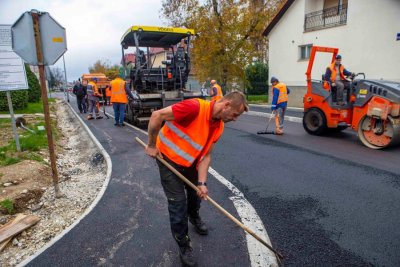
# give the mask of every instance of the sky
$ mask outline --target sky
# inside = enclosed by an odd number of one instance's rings
[[[12,25],[22,14],[33,9],[44,12],[48,12],[58,23],[66,29],[67,51],[64,55],[68,82],[69,81],[77,80],[84,73],[88,73],[88,68],[94,64],[97,60],[109,61],[112,65],[120,63],[122,55],[120,40],[123,34],[133,25],[159,26],[167,26],[166,22],[160,18],[161,0],[112,0],[108,1],[92,0],[0,0],[0,24],[8,24]],[[52,67],[58,67],[64,70],[62,56]]]

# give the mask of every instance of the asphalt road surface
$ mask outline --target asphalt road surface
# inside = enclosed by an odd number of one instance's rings
[[[285,256],[284,266],[400,266],[400,147],[392,148],[382,151],[371,150],[361,145],[352,131],[346,130],[341,133],[324,137],[311,136],[305,133],[300,123],[285,122],[284,136],[266,135],[256,135],[257,131],[265,129],[265,117],[242,115],[237,122],[227,124],[224,134],[214,149],[212,167],[243,192],[262,220],[274,247]],[[179,266],[176,246],[170,235],[165,197],[159,184],[155,162],[145,156],[141,147],[132,141],[136,135],[145,140],[145,135],[129,128],[114,128],[112,119],[87,122],[89,126],[109,153],[113,161],[113,173],[106,193],[93,211],[69,233],[28,265],[31,266]],[[196,253],[199,257],[199,266],[250,266],[244,233],[207,204],[203,204],[203,215],[210,228],[210,235],[206,237],[198,236],[190,229]],[[231,192],[210,176],[209,181],[209,190],[214,199],[237,217],[236,211],[230,200]]]

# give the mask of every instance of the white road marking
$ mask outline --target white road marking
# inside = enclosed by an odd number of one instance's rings
[[[209,169],[209,173],[213,176],[220,182],[228,188],[232,192],[233,196],[230,197],[239,215],[242,222],[261,238],[265,241],[270,245],[271,245],[270,239],[260,218],[255,210],[252,206],[246,199],[240,190],[238,189],[231,183],[211,167]],[[247,245],[251,263],[251,266],[278,266],[276,257],[273,252],[272,252],[258,241],[252,236],[246,232]]]
[[[249,111],[246,113],[245,114],[249,115],[262,117],[266,117],[271,118],[269,117],[274,116],[270,113],[261,112],[255,111]],[[289,121],[293,122],[302,123],[302,118],[297,117],[285,116],[285,121]]]

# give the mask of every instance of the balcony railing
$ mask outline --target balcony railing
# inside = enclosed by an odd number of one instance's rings
[[[345,5],[341,5],[334,7],[314,12],[306,14],[305,17],[304,30],[305,32],[310,31],[318,30],[326,28],[333,27],[341,25],[345,25],[347,22],[347,4]]]

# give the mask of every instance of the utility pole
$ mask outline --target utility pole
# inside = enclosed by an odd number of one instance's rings
[[[64,54],[63,56],[63,60],[64,70],[65,84],[65,88],[67,95],[67,101],[70,102],[69,97],[68,86],[67,77],[65,63]]]

